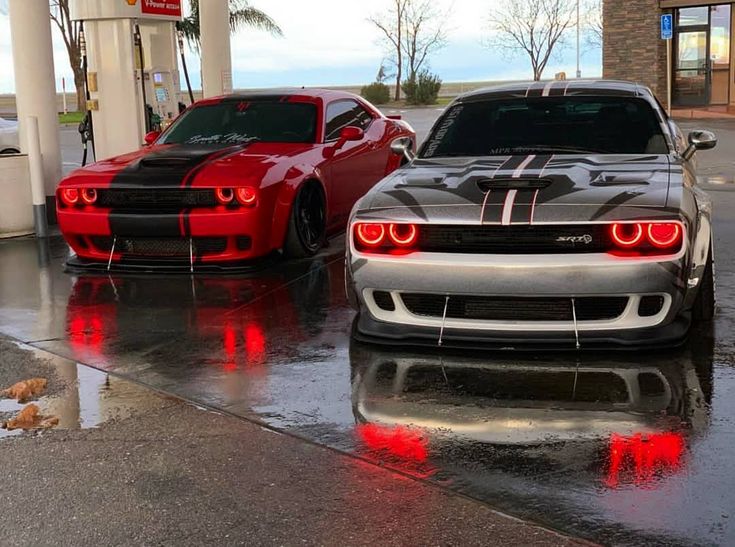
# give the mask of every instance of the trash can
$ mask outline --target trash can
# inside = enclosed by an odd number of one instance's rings
[[[24,154],[1,154],[0,159],[0,204],[0,238],[15,237],[34,233],[33,209],[28,156]]]

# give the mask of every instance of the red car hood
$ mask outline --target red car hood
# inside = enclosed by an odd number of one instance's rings
[[[313,162],[315,144],[252,143],[243,145],[225,146],[160,145],[148,147],[123,155],[100,161],[75,171],[62,181],[61,185],[105,187],[111,185],[122,188],[154,187],[158,188],[246,186],[262,186],[285,179],[289,170],[296,165]]]

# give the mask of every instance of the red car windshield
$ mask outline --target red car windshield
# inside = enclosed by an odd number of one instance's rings
[[[656,113],[646,101],[638,98],[618,97],[566,96],[554,97],[483,100],[457,104],[450,108],[438,122],[421,150],[420,157],[427,158],[453,156],[495,156],[546,153],[555,154],[669,154],[669,149]]]
[[[224,145],[237,144],[253,140],[276,143],[314,143],[316,139],[317,111],[315,104],[266,101],[249,101],[238,100],[198,106],[184,113],[165,134],[159,143],[164,144],[205,145]]]

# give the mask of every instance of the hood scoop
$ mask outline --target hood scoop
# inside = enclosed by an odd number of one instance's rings
[[[442,186],[446,176],[435,176],[419,174],[405,176],[403,182],[396,186],[409,187],[433,187]]]
[[[552,181],[548,179],[531,179],[514,178],[510,179],[482,179],[477,182],[477,186],[482,192],[486,192],[494,190],[532,189],[532,190],[548,188],[552,183]]]
[[[592,186],[611,186],[634,185],[649,185],[649,180],[655,175],[649,171],[647,172],[623,173],[610,174],[612,173],[601,173],[589,184]]]

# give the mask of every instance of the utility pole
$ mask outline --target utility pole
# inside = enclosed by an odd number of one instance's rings
[[[577,26],[576,46],[577,50],[577,69],[576,76],[578,79],[582,77],[581,66],[581,58],[580,43],[581,29],[580,6],[580,0],[577,0],[576,6]]]

